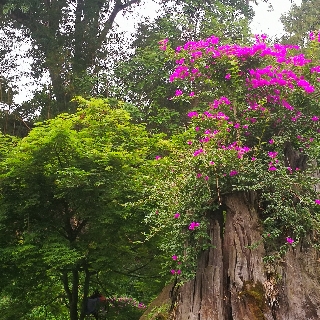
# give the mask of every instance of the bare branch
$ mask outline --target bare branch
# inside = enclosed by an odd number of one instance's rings
[[[66,271],[64,271],[63,273],[62,271],[61,280],[63,284],[64,288],[64,289],[68,297],[69,303],[72,299],[72,295],[71,291],[69,287],[68,275]]]
[[[105,39],[110,29],[111,29],[115,19],[118,13],[128,7],[134,4],[139,3],[140,3],[141,0],[132,0],[127,2],[123,4],[120,0],[117,0],[115,4],[115,6],[109,17],[107,21],[97,40],[100,46]]]

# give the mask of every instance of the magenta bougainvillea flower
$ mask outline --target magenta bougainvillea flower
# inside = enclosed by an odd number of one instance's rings
[[[203,149],[199,149],[195,151],[194,150],[193,156],[195,157],[202,153],[204,153],[204,150]]]
[[[157,43],[159,44],[159,49],[165,51],[167,48],[168,39],[167,38],[165,39],[161,40]]]
[[[178,274],[179,276],[181,274],[181,270],[180,269],[176,270],[175,269],[171,269],[170,271],[172,275]]]
[[[286,240],[288,244],[293,244],[294,242],[294,240],[292,238],[288,237],[287,236]]]
[[[188,113],[188,117],[192,118],[193,117],[198,117],[198,113],[196,111],[192,111]]]
[[[278,154],[278,152],[268,152],[268,156],[271,158],[276,158]]]
[[[234,128],[238,129],[238,127],[239,129],[241,125],[239,123],[235,123],[237,124],[234,124]]]
[[[268,186],[269,182],[274,184],[269,190],[276,188],[279,193],[286,192],[277,188],[287,179],[294,184],[296,178],[303,178],[304,172],[298,173],[294,166],[287,163],[285,156],[280,150],[284,142],[293,141],[296,151],[308,155],[318,143],[320,135],[320,116],[316,108],[318,97],[315,93],[320,81],[320,68],[319,61],[310,61],[311,54],[304,55],[296,45],[268,44],[265,35],[257,36],[254,45],[246,46],[219,43],[219,38],[214,36],[198,41],[190,41],[176,49],[174,59],[177,63],[168,81],[178,83],[174,99],[186,103],[189,124],[194,128],[188,137],[189,154],[178,159],[182,162],[186,159],[186,165],[183,170],[188,171],[186,175],[192,185],[190,189],[202,192],[232,192],[236,189]],[[193,221],[188,225],[189,230],[194,230],[191,235],[201,232],[202,228],[196,229],[208,222],[194,217],[198,222]],[[285,211],[279,213],[276,209],[274,214],[289,221]],[[312,33],[312,40],[320,42],[320,32]],[[290,245],[294,244],[294,239],[287,237],[285,242]],[[320,205],[320,199],[310,199],[316,205]],[[309,195],[301,195],[308,199],[303,205],[310,204]],[[290,228],[295,235],[295,225],[288,223]],[[172,270],[172,274],[177,275],[179,270]],[[306,104],[301,106],[300,99]],[[235,180],[239,180],[239,184],[235,185]],[[197,208],[193,213],[204,208]],[[190,198],[194,198],[195,192]],[[209,180],[210,184],[204,182]]]
[[[188,230],[194,230],[195,228],[200,226],[200,223],[198,222],[191,222],[188,228],[190,229]]]
[[[238,171],[234,170],[231,170],[229,174],[230,176],[234,176],[238,174]]]

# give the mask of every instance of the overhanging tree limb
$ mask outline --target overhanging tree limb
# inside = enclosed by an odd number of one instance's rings
[[[119,12],[134,4],[139,3],[140,3],[141,0],[132,0],[125,3],[122,3],[121,0],[117,0],[115,4],[114,8],[109,17],[105,25],[97,39],[99,44],[101,45],[105,39],[113,24],[116,17]]]

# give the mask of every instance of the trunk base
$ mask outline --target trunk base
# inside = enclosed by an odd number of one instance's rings
[[[263,262],[265,252],[261,236],[262,229],[259,220],[255,193],[238,193],[225,196],[226,215],[225,226],[222,222],[223,218],[218,212],[212,214],[209,230],[211,240],[214,247],[207,250],[200,255],[195,279],[186,283],[182,287],[171,289],[177,293],[168,297],[172,299],[173,308],[170,317],[158,319],[187,320],[320,320],[320,261],[318,252],[314,249],[306,247],[304,243],[299,244],[296,248],[290,248],[281,264],[272,270],[268,270]],[[140,319],[154,319],[145,317]]]

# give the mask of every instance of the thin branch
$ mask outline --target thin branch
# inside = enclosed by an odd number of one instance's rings
[[[31,129],[23,119],[24,118],[20,117],[19,113],[18,116],[15,112],[14,114],[17,118],[18,120],[22,121],[25,126],[30,130],[31,130]]]
[[[101,46],[102,43],[105,39],[110,29],[111,29],[115,19],[118,13],[128,7],[136,3],[138,3],[142,0],[131,0],[124,4],[121,3],[121,1],[117,0],[115,4],[115,6],[108,19],[103,29],[98,37],[97,41],[99,46]]]
[[[149,278],[155,279],[156,278],[163,278],[159,275],[155,276],[144,276],[133,274],[128,273],[115,270],[112,270],[112,272],[119,274],[125,275],[128,276],[142,279]]]
[[[67,272],[63,271],[65,272],[62,272],[61,278],[62,284],[63,282],[64,289],[68,297],[69,302],[71,302],[72,298],[72,294],[70,289],[69,286],[68,280],[68,276]]]

